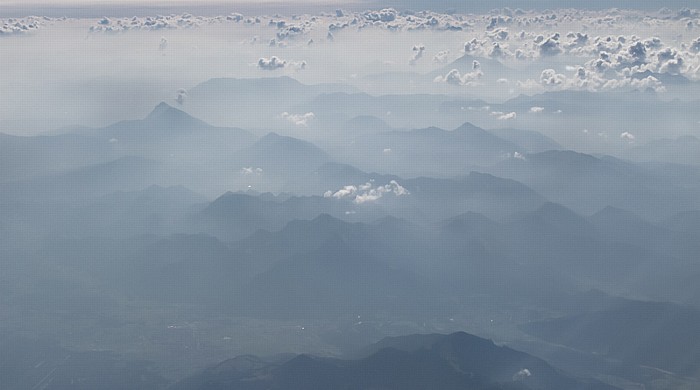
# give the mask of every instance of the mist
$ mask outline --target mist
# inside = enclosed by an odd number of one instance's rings
[[[98,3],[8,4],[0,6],[0,47],[4,57],[0,79],[0,347],[0,389],[74,389],[371,389],[690,389],[700,386],[700,263],[700,99],[700,12],[676,1],[662,8],[620,2],[577,9],[554,2],[476,5],[459,2],[369,1],[344,4],[331,2],[259,3]]]

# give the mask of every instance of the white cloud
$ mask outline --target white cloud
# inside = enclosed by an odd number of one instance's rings
[[[554,69],[546,69],[541,72],[540,78],[540,83],[545,86],[555,86],[564,84],[566,81],[566,76],[562,74],[557,73]]]
[[[532,113],[540,113],[544,111],[544,107],[534,106],[532,107],[531,107],[529,111]]]
[[[422,58],[425,50],[425,46],[421,44],[413,46],[412,50],[413,52],[413,56],[409,62],[410,65],[415,65],[418,60]]]
[[[628,132],[624,132],[620,134],[620,139],[621,139],[630,143],[632,143],[634,142],[636,137],[632,134]]]
[[[178,89],[177,93],[176,102],[181,105],[183,105],[187,97],[187,93],[185,89]]]
[[[263,172],[264,171],[260,168],[248,167],[243,167],[240,172],[243,176],[260,176]]]
[[[433,62],[438,63],[444,63],[446,62],[450,52],[448,51],[450,50],[442,50],[444,51],[439,51],[433,58]]]
[[[529,369],[521,369],[521,370],[514,374],[513,377],[513,381],[521,381],[533,375]]]
[[[398,197],[401,196],[410,195],[409,191],[408,191],[394,180],[391,180],[388,184],[381,186],[375,186],[371,181],[358,186],[352,185],[345,186],[335,192],[327,191],[324,193],[324,197],[328,198],[332,197],[338,199],[351,199],[356,204],[361,204],[378,200],[387,194],[392,194]]]
[[[469,86],[476,85],[481,78],[483,77],[483,73],[480,68],[480,63],[474,59],[472,67],[472,72],[466,73],[463,76],[457,69],[453,69],[444,76],[439,76],[434,79],[434,82],[444,82],[448,84],[462,86]]]
[[[0,18],[0,38],[4,35],[17,35],[29,33],[40,28],[46,19],[51,20],[50,18],[43,19],[33,16],[22,18],[11,18],[4,21]]]
[[[541,43],[539,43],[538,48],[541,57],[545,57],[554,56],[560,54],[562,51],[560,47],[559,38],[559,34],[557,33],[546,39],[543,39]]]
[[[287,112],[282,112],[281,117],[294,124],[297,126],[308,126],[308,123],[315,118],[315,114],[312,112],[308,112],[304,114],[291,114]]]
[[[287,65],[287,61],[279,58],[275,56],[271,56],[269,59],[264,57],[259,59],[257,63],[258,68],[265,70],[274,70],[283,68]]]

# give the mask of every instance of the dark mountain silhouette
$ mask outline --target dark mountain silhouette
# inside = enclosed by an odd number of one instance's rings
[[[367,356],[356,360],[343,360],[317,357],[308,355],[299,355],[283,363],[269,363],[265,365],[260,360],[249,357],[236,358],[206,370],[173,386],[172,390],[208,390],[229,388],[246,389],[375,389],[464,389],[487,390],[568,389],[579,390],[590,389],[611,390],[616,388],[596,381],[577,379],[555,369],[542,360],[506,347],[499,347],[491,341],[460,332],[448,335],[416,335],[386,339],[369,348]]]
[[[357,134],[374,133],[391,130],[391,127],[383,120],[375,116],[361,115],[352,118],[346,121],[343,126],[348,131]]]
[[[118,142],[136,143],[153,142],[162,142],[169,143],[180,137],[194,137],[200,139],[204,139],[212,137],[220,138],[225,137],[231,141],[229,148],[234,150],[250,144],[254,137],[245,130],[234,128],[227,128],[211,126],[203,121],[193,117],[181,110],[161,101],[145,119],[123,121],[91,132],[99,134],[108,139],[112,139]]]
[[[454,130],[445,130],[435,127],[401,131],[397,130],[360,136],[345,150],[340,152],[345,160],[362,169],[411,177],[426,175],[434,177],[448,177],[462,174],[479,166],[487,166],[503,160],[507,155],[511,155],[515,152],[524,153],[525,149],[515,143],[508,141],[469,123],[465,123]]]
[[[509,159],[489,169],[495,175],[520,181],[554,202],[562,204],[582,214],[592,214],[608,206],[612,206],[632,211],[646,219],[655,219],[664,218],[683,210],[697,209],[698,199],[682,180],[676,180],[635,164],[608,156],[595,157],[591,155],[569,151],[548,151],[540,153],[524,155],[524,159]]]
[[[667,138],[649,141],[648,143],[626,150],[624,154],[625,157],[634,161],[653,161],[693,165],[700,165],[700,139],[691,135],[687,135],[672,139]]]
[[[471,172],[467,175],[451,179],[439,179],[423,177],[401,181],[400,184],[410,191],[410,195],[400,200],[419,209],[425,214],[440,220],[459,214],[470,211],[481,213],[493,219],[502,219],[515,213],[535,210],[547,200],[527,186],[514,180],[504,179],[487,174],[476,172]]]
[[[700,324],[700,312],[695,308],[670,303],[633,301],[628,300],[613,305],[603,310],[522,325],[521,329],[540,338],[586,351],[600,354],[632,364],[654,367],[684,375],[700,378],[700,338],[697,334],[697,329]]]
[[[353,210],[354,206],[352,203],[335,199],[316,196],[306,197],[292,197],[280,199],[268,199],[262,196],[257,196],[240,193],[226,193],[218,198],[203,209],[196,219],[201,228],[228,241],[244,238],[258,230],[277,231],[293,220],[312,219],[322,214],[329,214],[338,218],[345,217],[348,210]]]

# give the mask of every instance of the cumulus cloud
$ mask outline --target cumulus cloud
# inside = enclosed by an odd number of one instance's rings
[[[413,53],[413,56],[409,62],[410,65],[415,65],[418,60],[422,58],[425,50],[425,46],[421,44],[419,45],[414,45],[412,49]]]
[[[588,69],[584,66],[580,66],[569,70],[573,73],[569,76],[565,74],[559,73],[553,69],[547,69],[543,70],[538,81],[535,81],[530,79],[523,82],[518,82],[519,87],[523,89],[538,91],[553,90],[585,90],[594,92],[621,89],[636,90],[652,90],[657,92],[661,92],[665,91],[665,87],[656,77],[649,75],[645,77],[639,77],[640,73],[613,74],[606,78],[606,73]]]
[[[88,30],[93,33],[116,33],[137,30],[154,30],[177,29],[194,28],[217,22],[227,19],[221,16],[215,18],[202,16],[194,16],[187,13],[179,15],[163,15],[142,17],[120,18],[111,19],[106,17],[99,20]]]
[[[24,18],[11,18],[4,21],[0,20],[0,36],[7,35],[17,35],[29,33],[38,29],[42,25],[42,19],[32,16]],[[43,21],[52,20],[49,18],[43,19]]]
[[[336,191],[326,191],[323,196],[327,198],[346,199],[351,199],[356,204],[361,204],[376,201],[387,194],[392,194],[398,197],[400,196],[411,195],[407,190],[394,180],[391,180],[388,184],[381,186],[374,186],[374,183],[370,182],[360,185],[347,185]]]
[[[396,20],[398,13],[395,9],[391,8],[386,8],[388,9],[384,9],[377,11],[366,11],[363,15],[366,20],[373,22],[391,22]]]
[[[544,107],[534,106],[532,107],[531,107],[529,111],[532,113],[540,113],[544,111]]]
[[[513,381],[521,381],[533,375],[529,369],[521,369],[521,370],[514,374],[513,377]]]
[[[478,52],[482,49],[486,42],[478,39],[477,38],[473,38],[473,39],[469,41],[464,44],[464,53],[469,54],[474,54]]]
[[[438,63],[444,63],[446,62],[449,55],[449,50],[442,50],[444,51],[440,51],[434,55],[433,60],[433,62]]]
[[[545,86],[552,86],[561,85],[566,82],[566,76],[562,74],[557,73],[554,69],[546,69],[541,72],[540,79],[540,83]]]
[[[538,37],[535,42],[538,44],[538,48],[540,56],[545,57],[559,55],[562,51],[559,40],[560,35],[557,33],[552,36],[546,39],[541,36]],[[537,42],[541,37],[541,42]]]
[[[621,133],[619,138],[630,143],[632,143],[634,142],[636,137],[631,133],[624,131],[626,132]]]
[[[500,120],[508,120],[513,119],[517,117],[517,114],[514,112],[506,113],[498,111],[495,111],[490,113],[490,115],[496,117]]]
[[[468,72],[463,75],[457,69],[453,69],[444,76],[439,76],[434,79],[434,82],[442,82],[453,85],[462,86],[469,86],[476,85],[483,76],[483,72],[481,71],[481,67],[478,61],[474,60],[472,66],[472,72]]]
[[[279,58],[275,56],[271,56],[269,59],[264,57],[259,59],[257,63],[258,68],[265,70],[274,70],[283,68],[287,65],[287,61]]]
[[[176,99],[175,99],[178,104],[183,105],[187,97],[187,93],[185,89],[178,89]]]
[[[693,41],[692,42],[689,48],[689,50],[693,53],[700,53],[700,37],[699,37]]]
[[[304,114],[291,114],[287,112],[282,112],[281,117],[294,124],[297,126],[301,126],[305,127],[308,126],[308,123],[315,118],[315,114],[312,112],[308,112]]]
[[[257,63],[257,67],[262,70],[271,71],[282,69],[288,67],[293,67],[294,69],[301,70],[305,69],[307,65],[306,61],[289,61],[281,59],[276,56],[271,56],[269,59],[264,57],[260,58]]]
[[[240,172],[242,176],[260,176],[263,172],[264,171],[260,168],[248,167],[243,167]]]

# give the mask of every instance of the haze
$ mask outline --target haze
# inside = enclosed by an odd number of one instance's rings
[[[96,1],[4,2],[0,9],[0,305],[0,389],[262,389],[696,389],[700,381],[700,153],[700,12],[687,3],[592,2],[580,10],[555,1],[476,4],[462,1],[316,1],[286,2]]]

